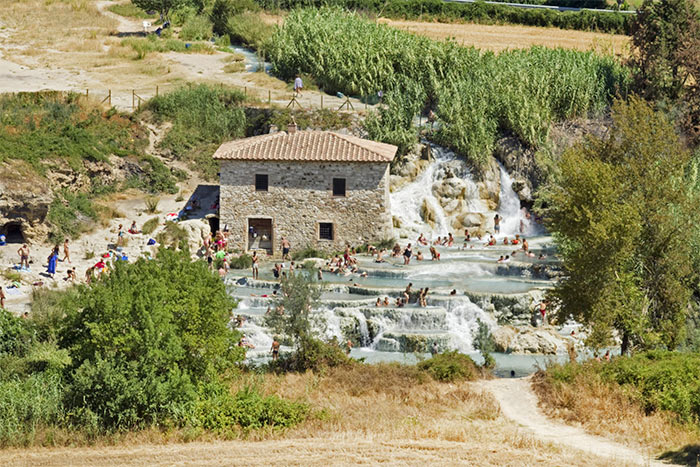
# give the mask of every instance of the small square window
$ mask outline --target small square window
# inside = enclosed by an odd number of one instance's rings
[[[255,177],[255,187],[256,191],[268,191],[268,175],[266,174],[256,174]]]
[[[346,179],[344,178],[333,178],[333,196],[342,196],[342,197],[346,196]]]
[[[319,239],[322,240],[333,240],[334,231],[333,230],[333,223],[320,223],[319,226]]]

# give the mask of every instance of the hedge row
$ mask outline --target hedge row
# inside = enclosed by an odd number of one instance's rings
[[[266,9],[290,9],[309,6],[318,7],[326,5],[337,6],[353,10],[367,11],[387,17],[405,19],[424,19],[437,20],[441,22],[462,21],[488,24],[499,23],[521,24],[525,25],[624,34],[629,34],[634,15],[615,12],[597,12],[586,10],[575,12],[562,12],[554,10],[518,8],[505,5],[486,4],[481,2],[469,3],[448,2],[441,0],[256,0]],[[572,4],[582,2],[593,5],[598,0],[528,0],[532,2],[558,2]]]

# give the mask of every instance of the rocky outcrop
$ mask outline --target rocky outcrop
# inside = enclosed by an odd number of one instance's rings
[[[431,150],[429,145],[420,144],[407,154],[396,158],[391,167],[390,186],[390,191],[396,191],[406,184],[415,180],[429,164],[432,159]]]
[[[496,329],[492,334],[495,344],[497,352],[524,354],[544,354],[551,355],[564,352],[567,346],[567,339],[552,329],[548,328],[520,327],[516,328],[512,326],[504,326]]]
[[[64,189],[74,192],[89,191],[96,183],[107,186],[118,184],[131,177],[138,177],[144,173],[138,163],[127,158],[113,156],[107,161],[92,161],[84,160],[82,166],[76,170],[65,161],[58,161],[51,166],[43,176],[38,174],[34,170],[15,161],[0,167],[0,233],[6,234],[18,229],[26,240],[32,242],[40,242],[46,239],[50,228],[47,222],[48,211],[57,191]]]
[[[207,237],[211,237],[211,229],[207,219],[192,219],[192,220],[179,221],[178,226],[187,233],[187,240],[190,252],[197,252],[202,245],[202,240]]]
[[[505,136],[497,140],[493,155],[505,168],[513,178],[513,189],[518,195],[521,201],[526,204],[531,204],[536,190],[545,179],[546,173],[536,149],[525,145],[516,136]],[[550,128],[548,145],[541,150],[555,160],[568,148],[580,141],[587,135],[603,137],[609,129],[610,121],[606,119],[581,119],[553,124]]]
[[[50,186],[46,183],[37,183],[37,176],[28,176],[19,171],[17,165],[12,168],[6,165],[0,169],[0,234],[20,233],[27,240],[45,238],[48,233],[48,228],[45,222],[53,196]]]

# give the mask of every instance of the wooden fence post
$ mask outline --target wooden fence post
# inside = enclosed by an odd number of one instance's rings
[[[136,110],[135,109],[135,90],[132,89],[132,111]]]
[[[321,94],[321,109],[322,111],[324,106],[323,99],[323,94]]]
[[[156,85],[156,97],[158,97],[159,93],[159,87],[160,86]]]
[[[110,88],[108,91],[108,104],[110,108],[112,107],[111,104],[111,99],[112,95],[111,90]]]
[[[268,89],[268,106],[271,106],[271,90]]]

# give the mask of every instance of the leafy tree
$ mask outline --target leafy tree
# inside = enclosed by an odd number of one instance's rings
[[[288,275],[281,280],[280,297],[275,303],[276,309],[266,317],[266,324],[277,333],[287,336],[293,340],[296,350],[301,350],[313,340],[318,337],[318,330],[323,324],[321,316],[312,312],[313,308],[318,302],[321,292],[320,288],[303,272],[296,272]]]
[[[553,291],[553,298],[560,306],[558,314],[562,320],[570,316],[592,326],[589,344],[601,346],[608,342],[614,329],[621,335],[623,353],[635,346],[650,347],[660,345],[672,349],[681,343],[684,336],[685,323],[697,274],[693,267],[698,255],[693,239],[699,235],[697,205],[698,193],[688,175],[691,164],[690,154],[682,145],[669,120],[641,99],[633,98],[628,103],[617,101],[612,110],[613,128],[605,139],[592,138],[566,152],[559,165],[559,177],[542,191],[539,201],[549,227],[558,240],[567,276]]]
[[[139,8],[143,9],[145,11],[156,11],[160,13],[161,18],[167,18],[170,11],[186,4],[191,3],[189,0],[132,0],[132,3]]]
[[[478,319],[477,320],[478,326],[477,333],[474,338],[474,348],[480,351],[484,359],[484,367],[489,368],[493,368],[495,365],[495,360],[491,354],[495,351],[495,342],[487,324]]]
[[[667,0],[661,1],[645,0],[636,17],[633,27],[633,42],[632,64],[637,67],[636,78],[637,89],[647,98],[654,99],[686,100],[682,103],[685,129],[696,142],[700,141],[700,15],[691,0]]]
[[[242,353],[236,345],[240,334],[228,328],[229,314],[234,305],[222,282],[209,271],[204,262],[191,262],[187,251],[178,252],[161,248],[155,261],[140,259],[132,264],[116,262],[108,276],[89,287],[83,287],[77,305],[81,313],[70,314],[60,335],[62,347],[69,349],[73,360],[72,405],[85,407],[96,414],[105,427],[130,427],[159,422],[165,419],[180,420],[188,413],[187,407],[196,397],[196,382],[209,379],[242,358]]]

